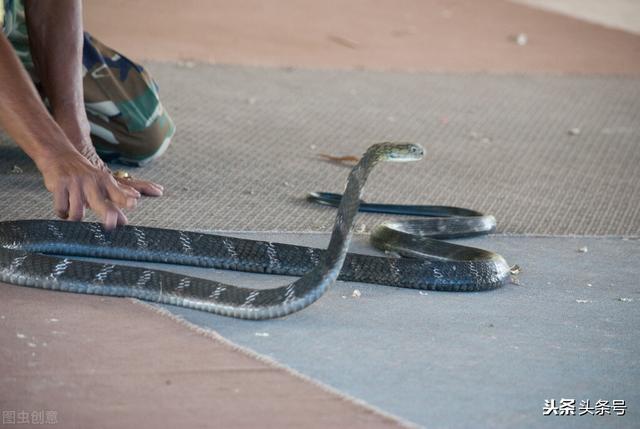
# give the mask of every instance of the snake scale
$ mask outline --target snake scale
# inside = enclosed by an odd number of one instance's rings
[[[347,253],[352,234],[354,219],[360,207],[362,189],[372,168],[381,161],[413,161],[423,158],[423,147],[410,143],[379,143],[370,147],[349,174],[344,195],[338,200],[324,202],[339,205],[329,244],[326,250],[185,231],[136,226],[123,226],[108,232],[98,223],[39,220],[0,221],[0,281],[18,285],[68,292],[136,298],[153,302],[177,305],[243,319],[267,319],[285,316],[304,308],[320,298],[336,279],[421,289],[449,291],[472,291],[492,289],[503,285],[509,277],[509,267],[501,256],[491,252],[447,243],[429,237],[449,238],[487,232],[495,227],[495,218],[463,209],[458,215],[431,219],[389,222],[373,231],[372,242],[378,247],[396,252],[405,257],[380,257]],[[74,256],[186,265],[299,276],[297,280],[283,286],[269,289],[245,288],[159,270],[73,259]],[[323,196],[316,193],[315,198],[322,202]]]

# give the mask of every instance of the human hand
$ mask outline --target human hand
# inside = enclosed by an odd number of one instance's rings
[[[54,195],[54,209],[60,218],[76,221],[80,221],[84,216],[85,206],[94,211],[101,219],[106,229],[112,229],[116,226],[126,224],[128,221],[122,209],[126,208],[131,209],[136,207],[140,193],[132,187],[119,183],[111,174],[110,170],[97,167],[76,151],[69,151],[48,158],[45,162],[38,162],[38,167],[43,175],[46,188]]]
[[[147,196],[158,197],[163,195],[164,187],[153,182],[134,178],[126,172],[119,170],[114,173],[111,172],[106,165],[102,164],[102,168],[109,172],[122,188],[129,188],[138,192],[143,195]]]
[[[91,144],[90,129],[84,109],[81,68],[81,45],[76,49],[79,54],[75,59],[71,58],[59,61],[62,57],[54,55],[51,63],[42,58],[41,65],[50,65],[49,79],[42,79],[42,83],[53,82],[53,86],[45,86],[45,91],[52,108],[52,114],[48,111],[6,37],[0,32],[0,85],[0,127],[9,134],[36,164],[43,175],[46,187],[54,196],[54,208],[60,217],[72,220],[82,220],[86,206],[92,209],[102,220],[108,229],[128,221],[121,209],[135,207],[140,193],[135,187],[150,195],[162,195],[162,188],[146,181],[117,182],[111,173],[98,158]],[[59,44],[69,52],[73,51],[72,42]],[[58,65],[69,65],[67,69]]]
[[[64,110],[60,110],[54,113],[55,120],[65,133],[71,143],[92,165],[99,169],[112,174],[111,170],[107,166],[98,155],[91,142],[90,133],[90,127],[83,107],[80,111],[77,107],[76,109]],[[122,178],[114,177],[120,186],[127,189],[131,188],[143,195],[150,196],[162,196],[164,190],[163,186],[150,181],[132,178],[133,177]]]

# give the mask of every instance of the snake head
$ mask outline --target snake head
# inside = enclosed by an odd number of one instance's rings
[[[421,160],[424,155],[424,149],[419,144],[404,142],[385,142],[373,145],[369,150],[373,153],[376,158],[381,161],[404,162]]]

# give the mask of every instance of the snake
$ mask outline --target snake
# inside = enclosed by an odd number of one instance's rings
[[[305,308],[320,298],[337,279],[407,288],[447,291],[476,291],[493,289],[503,285],[509,277],[509,267],[504,259],[496,253],[445,242],[437,238],[449,238],[487,232],[495,229],[495,218],[471,211],[451,212],[441,208],[434,211],[445,216],[424,219],[386,222],[370,234],[374,245],[395,255],[376,256],[348,253],[356,212],[372,208],[361,200],[362,191],[370,172],[378,163],[416,161],[424,157],[424,149],[416,143],[386,142],[371,145],[350,172],[343,195],[331,198],[329,193],[311,195],[319,202],[337,206],[337,213],[327,248],[323,249],[180,230],[126,225],[107,230],[100,223],[57,220],[17,220],[0,222],[0,282],[55,291],[133,298],[163,304],[175,305],[242,319],[259,320],[283,317]],[[264,289],[237,286],[163,270],[127,265],[125,261],[134,261],[203,267],[296,276],[296,280],[282,286]],[[98,263],[90,258],[108,261]]]

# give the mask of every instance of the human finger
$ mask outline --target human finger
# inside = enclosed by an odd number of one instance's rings
[[[105,229],[109,230],[114,228],[117,226],[119,217],[124,216],[119,208],[107,198],[107,197],[95,184],[84,189],[87,202],[90,208],[102,219]]]
[[[118,186],[131,196],[135,198],[140,198],[141,194],[141,193],[127,183],[127,181],[121,180],[116,179],[114,178]]]
[[[53,193],[54,201],[54,209],[57,216],[62,219],[67,219],[69,214],[69,195],[66,186],[58,186]]]
[[[120,207],[132,209],[137,205],[137,198],[132,196],[129,192],[121,187],[116,181],[109,176],[109,179],[105,185],[105,188],[107,196],[113,203]]]
[[[144,180],[134,179],[125,179],[126,181],[125,183],[130,186],[134,189],[147,196],[162,196],[164,189],[162,186],[152,182]],[[119,182],[123,182],[122,178]]]
[[[118,210],[117,215],[118,213],[117,220],[117,225],[124,225],[128,224],[128,219],[124,213],[120,210]]]
[[[84,218],[85,210],[85,202],[83,196],[82,191],[79,185],[72,185],[69,189],[69,205],[68,220],[75,221],[80,221]]]

